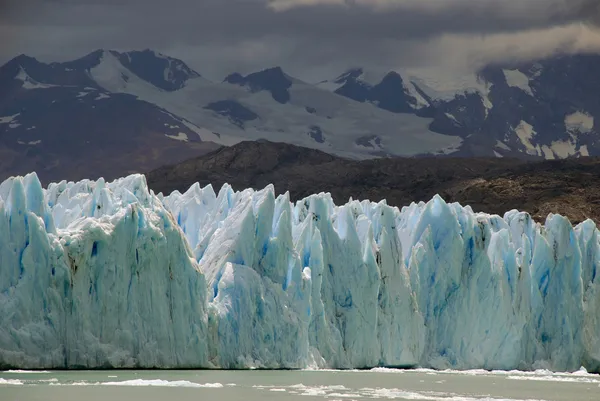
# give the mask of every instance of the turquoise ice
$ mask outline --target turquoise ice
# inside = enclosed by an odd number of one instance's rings
[[[10,179],[0,184],[0,365],[26,369],[39,368],[155,367],[164,368],[365,368],[378,366],[468,369],[547,369],[561,371],[600,369],[600,290],[597,275],[600,258],[598,230],[591,220],[574,227],[561,215],[549,215],[544,225],[535,223],[528,214],[510,210],[503,217],[472,212],[471,207],[445,203],[440,197],[399,210],[383,202],[352,201],[337,207],[329,194],[316,194],[292,204],[287,194],[276,196],[273,187],[236,192],[226,184],[216,194],[212,187],[195,184],[185,194],[156,195],[148,189],[143,175],[134,175],[108,183],[103,180],[56,183],[44,190],[35,174]]]

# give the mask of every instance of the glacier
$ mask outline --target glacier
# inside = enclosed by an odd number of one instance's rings
[[[227,184],[218,191],[195,184],[186,193],[154,194],[148,187],[144,175],[133,175],[110,182],[104,180],[54,183],[44,189],[34,172],[24,177],[13,177],[0,184],[0,367],[31,369],[70,368],[330,368],[411,367],[467,369],[575,371],[582,366],[591,371],[600,371],[600,287],[597,271],[600,264],[599,232],[591,219],[574,227],[561,215],[549,215],[544,225],[534,222],[528,214],[512,210],[501,216],[476,213],[468,206],[447,203],[440,197],[399,209],[382,202],[352,201],[337,207],[329,194],[315,194],[293,204],[288,194],[276,196],[273,186],[236,192]]]

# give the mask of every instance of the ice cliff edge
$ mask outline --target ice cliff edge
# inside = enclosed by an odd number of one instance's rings
[[[600,286],[597,271],[600,261],[599,234],[594,222],[586,221],[573,228],[567,219],[551,214],[543,226],[532,221],[528,214],[510,211],[503,217],[476,213],[457,204],[446,204],[440,197],[399,210],[382,203],[352,201],[337,207],[328,194],[313,195],[292,205],[287,194],[276,197],[273,188],[235,192],[227,184],[218,191],[195,184],[185,194],[157,195],[148,190],[144,176],[134,175],[108,183],[103,180],[52,184],[44,190],[35,174],[10,179],[0,184],[0,366],[24,368],[156,367],[169,368],[269,368],[411,366],[441,368],[530,369],[575,370],[582,366],[597,372],[600,368]]]

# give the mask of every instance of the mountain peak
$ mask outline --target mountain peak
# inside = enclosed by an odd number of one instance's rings
[[[292,85],[292,79],[281,69],[283,68],[277,66],[269,68],[244,76],[238,73],[231,74],[225,78],[224,82],[236,85],[246,86],[253,92],[267,91],[271,93],[273,99],[280,103],[287,103],[291,97],[288,90]]]
[[[274,67],[266,68],[256,72],[246,75],[245,79],[249,81],[260,81],[267,80],[276,81],[282,85],[288,85],[287,87],[291,86],[292,80],[290,76],[285,73],[281,67],[276,66]]]
[[[25,54],[20,54],[9,61],[7,64],[12,63],[16,63],[20,64],[22,63],[39,62],[36,58],[29,56]]]
[[[51,63],[55,65],[60,64],[65,64],[68,68],[76,70],[89,70],[99,65],[105,54],[110,53],[114,53],[113,51],[102,49],[97,49],[82,57],[75,60],[64,63]]]
[[[272,67],[266,68],[258,72],[257,72],[253,74],[260,74],[260,73],[264,74],[283,75],[285,76],[286,75],[283,70],[280,66],[276,66]]]
[[[335,78],[333,82],[336,83],[341,84],[346,82],[349,80],[356,80],[362,76],[364,72],[363,68],[359,67],[355,67],[348,70],[343,73],[336,78]]]
[[[90,72],[103,63],[108,63],[105,67],[109,69],[127,70],[143,80],[165,91],[174,91],[183,88],[188,80],[201,77],[181,60],[166,56],[150,49],[121,52],[115,50],[97,49],[82,57],[68,62],[55,62],[47,64],[38,61],[34,58],[24,55],[20,55],[2,67],[3,74],[10,75],[11,79],[18,73],[20,65],[36,81],[44,83],[59,82],[65,85],[81,85],[94,87],[98,84],[90,77]]]
[[[283,69],[279,66],[276,66],[267,68],[245,75],[245,76],[237,72],[235,72],[227,76],[224,80],[224,82],[239,84],[243,81],[245,85],[249,81],[255,81],[258,79],[262,79],[266,77],[273,79],[278,79],[287,81],[291,84],[291,77],[283,71]]]
[[[224,82],[237,85],[244,85],[245,83],[245,77],[239,73],[236,72],[229,75],[225,78],[223,82]]]
[[[2,84],[3,89],[7,89],[10,81],[12,81],[23,68],[29,69],[35,68],[35,66],[41,63],[34,58],[26,55],[22,54],[15,57],[0,67],[0,81]]]
[[[11,85],[12,80],[34,82],[44,85],[48,88],[63,85],[96,87],[93,81],[86,73],[86,68],[81,67],[83,66],[90,68],[90,64],[97,64],[97,62],[90,61],[93,57],[93,53],[75,61],[66,63],[45,63],[25,54],[21,54],[10,61],[0,68],[0,87],[5,87],[2,85]]]
[[[146,48],[142,50],[135,50],[127,52],[128,53],[139,53],[152,55],[160,57],[168,57],[161,53],[149,48]]]
[[[393,79],[402,78],[400,74],[397,72],[392,70],[392,71],[387,72],[383,78],[383,80],[388,79]]]
[[[11,75],[11,79],[21,68],[29,69],[27,68],[34,68],[42,63],[35,58],[24,54],[20,54],[12,59],[2,66],[0,68],[3,74],[7,74]]]
[[[122,65],[139,77],[159,88],[168,91],[174,91],[183,88],[188,80],[201,77],[201,75],[192,69],[185,63],[178,59],[166,56],[160,53],[150,49],[137,50],[120,53],[116,52],[113,53],[119,60]]]

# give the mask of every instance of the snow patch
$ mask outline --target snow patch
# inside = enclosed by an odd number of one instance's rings
[[[579,111],[566,116],[564,121],[566,128],[569,133],[577,132],[584,133],[590,133],[594,127],[594,117],[587,113]]]
[[[447,118],[451,120],[454,124],[454,125],[458,126],[462,126],[462,125],[455,117],[455,116],[449,113],[444,113]]]
[[[554,153],[547,145],[543,145],[542,148],[541,148],[544,155],[544,158],[547,160],[552,160],[556,158]]]
[[[119,93],[130,93],[137,96],[142,95],[148,95],[162,93],[162,91],[139,77],[124,66],[116,56],[109,51],[103,51],[98,64],[90,70],[90,75],[101,87],[110,92]]]
[[[451,100],[458,96],[467,93],[480,93],[482,100],[487,109],[492,107],[487,96],[489,92],[489,85],[474,73],[470,73],[456,72],[451,70],[436,68],[429,68],[398,70],[398,72],[403,78],[403,80],[410,82],[421,90],[430,98],[436,100]]]
[[[334,83],[336,82],[325,80],[327,81],[322,81],[316,84],[318,88],[332,92],[334,92],[338,89],[342,87],[345,83]]]
[[[104,93],[100,93],[96,98],[93,99],[96,100],[101,100],[110,98],[110,95]]]
[[[171,135],[165,134],[166,137],[176,140],[186,142],[190,141],[189,140],[187,134],[181,132],[176,135]]]
[[[210,141],[227,146],[231,146],[239,142],[238,140],[227,137],[221,137],[209,130],[205,128],[199,127],[185,120],[181,120],[181,123],[194,132],[199,136],[202,141]]]
[[[493,105],[489,98],[488,94],[486,93],[480,92],[480,96],[482,100],[483,105],[485,110],[485,118],[487,118],[489,114],[489,112],[493,107]]]
[[[21,66],[19,71],[15,78],[15,79],[19,80],[23,82],[22,88],[27,90],[44,89],[55,87],[57,85],[43,84],[38,82],[32,79]]]
[[[553,153],[560,158],[566,158],[573,155],[577,154],[576,144],[571,140],[565,140],[561,141],[553,141],[550,147]]]
[[[459,151],[463,141],[461,137],[454,137],[457,138],[456,143],[441,149],[437,151],[433,152],[433,154],[440,155],[446,155],[454,153],[458,151]]]
[[[515,87],[520,89],[529,95],[534,97],[534,95],[530,86],[530,80],[525,74],[518,70],[510,70],[504,69],[503,71],[507,84],[511,87]]]
[[[536,133],[532,125],[531,125],[525,121],[521,120],[518,126],[514,128],[514,131],[526,149],[526,153],[532,155],[541,155],[541,149],[539,145],[534,146],[531,141],[535,137]]]
[[[380,70],[367,70],[363,69],[362,73],[357,79],[371,86],[375,86],[380,83],[381,83],[384,78],[390,71]]]
[[[498,140],[497,139],[495,147],[501,149],[509,151],[511,151],[511,148],[503,142]]]
[[[21,145],[37,145],[43,142],[41,141],[43,140],[38,140],[26,142],[25,141],[17,140],[17,143]]]
[[[16,118],[21,114],[19,113],[16,114],[8,116],[0,117],[0,124],[9,124],[15,122]]]
[[[419,109],[430,106],[430,104],[421,94],[416,88],[414,83],[403,79],[404,89],[405,87],[405,93],[412,97],[416,100],[416,105],[412,106],[416,109]]]

